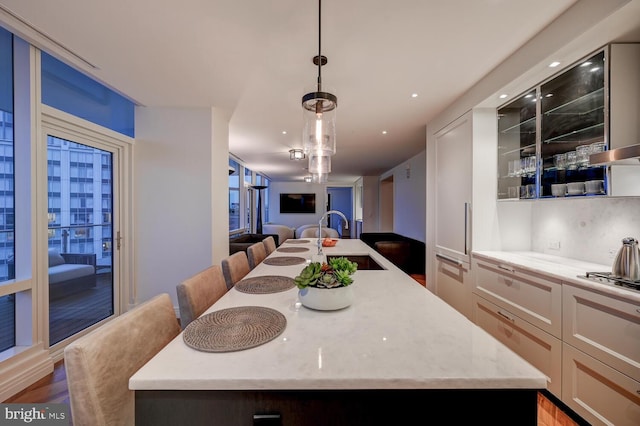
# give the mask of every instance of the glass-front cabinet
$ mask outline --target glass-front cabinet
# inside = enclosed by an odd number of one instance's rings
[[[538,90],[534,89],[508,105],[498,110],[498,130],[499,134],[498,147],[498,199],[536,198],[537,152],[537,106],[536,99]]]
[[[508,104],[498,109],[498,199],[528,199],[535,198],[607,195],[606,166],[593,166],[589,164],[589,155],[606,149],[607,103],[605,50],[602,50],[545,82]]]
[[[606,192],[605,178],[606,167],[600,166],[594,167],[589,164],[589,157],[591,153],[605,150],[605,58],[603,50],[541,86],[540,92],[541,124],[541,137],[540,152],[541,162],[540,197],[551,196],[602,195]]]

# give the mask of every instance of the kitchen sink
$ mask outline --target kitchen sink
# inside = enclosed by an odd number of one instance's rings
[[[358,270],[384,270],[386,269],[376,262],[373,258],[368,255],[327,255],[327,260],[340,257],[344,257],[353,262],[356,262],[358,265]]]

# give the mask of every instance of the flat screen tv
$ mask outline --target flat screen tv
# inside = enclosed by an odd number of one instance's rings
[[[316,210],[315,193],[280,193],[280,213],[308,213],[315,214]]]

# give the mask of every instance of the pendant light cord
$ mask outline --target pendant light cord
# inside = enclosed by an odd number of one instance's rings
[[[319,35],[318,40],[318,52],[319,50],[318,57],[318,91],[321,91],[322,84],[321,77],[322,58],[321,51],[321,0],[318,0],[319,6],[318,11],[319,9],[318,15],[319,19],[318,20],[319,24],[318,25],[318,31]]]

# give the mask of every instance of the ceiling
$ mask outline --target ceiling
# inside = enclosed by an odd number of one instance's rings
[[[302,180],[307,162],[289,160],[288,149],[301,148],[302,119],[301,96],[315,87],[317,71],[311,60],[318,52],[318,0],[111,0],[107,1],[67,0],[0,0],[1,7],[57,45],[57,51],[75,55],[75,65],[141,105],[171,107],[215,107],[229,115],[229,151],[250,167],[276,180]],[[330,181],[352,182],[360,176],[381,174],[425,149],[425,126],[428,122],[577,0],[325,0],[322,4],[322,54],[328,57],[328,64],[322,68],[323,85],[338,96],[337,127],[337,154],[333,157]]]

